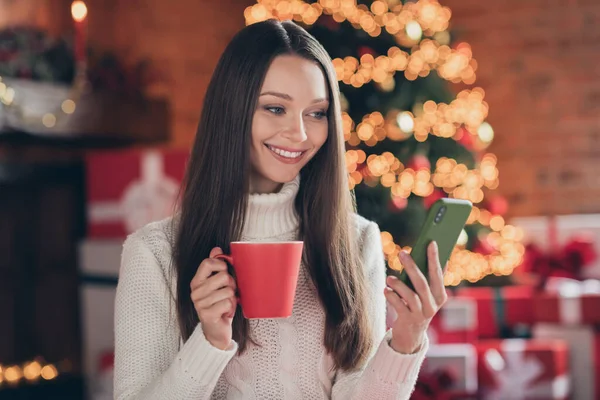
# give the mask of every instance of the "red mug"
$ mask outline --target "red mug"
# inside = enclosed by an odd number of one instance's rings
[[[231,242],[231,255],[220,254],[213,258],[226,260],[234,268],[241,306],[244,317],[249,319],[270,318],[286,318],[291,316],[296,289],[303,248],[303,241],[290,241],[286,242]]]

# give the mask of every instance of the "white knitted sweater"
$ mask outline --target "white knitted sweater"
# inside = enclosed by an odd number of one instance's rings
[[[150,224],[128,237],[124,246],[116,298],[115,325],[115,399],[163,400],[242,399],[248,400],[283,399],[358,399],[362,400],[409,399],[428,346],[425,342],[418,353],[406,355],[395,352],[389,345],[390,333],[385,332],[386,302],[383,292],[385,284],[384,262],[379,229],[376,224],[357,216],[355,221],[361,252],[370,289],[369,313],[374,317],[373,333],[376,345],[370,360],[364,369],[350,373],[332,370],[333,362],[324,347],[324,312],[305,266],[301,267],[292,316],[286,319],[264,319],[251,322],[252,335],[263,347],[249,345],[244,355],[236,355],[237,343],[228,351],[219,350],[206,341],[200,323],[184,345],[178,327],[173,296],[176,284],[170,269],[171,254],[169,242],[173,234],[170,219]],[[300,184],[297,179],[285,185],[279,193],[251,195],[242,240],[266,241],[297,239],[298,220],[293,205]]]

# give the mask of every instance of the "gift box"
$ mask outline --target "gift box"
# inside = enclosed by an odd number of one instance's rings
[[[80,276],[79,289],[81,301],[80,314],[82,336],[84,369],[89,398],[94,398],[93,393],[96,380],[103,372],[104,364],[99,365],[99,360],[114,348],[114,312],[116,288],[121,258],[123,240],[117,239],[96,239],[82,241],[79,246],[79,262]]]
[[[130,150],[92,152],[86,156],[88,238],[122,238],[151,222],[163,219],[173,214],[188,157],[188,152],[176,149],[136,149]]]
[[[433,318],[428,330],[428,336],[431,343],[469,343],[474,342],[477,338],[478,329],[477,316],[477,304],[475,300],[468,298],[460,298],[450,297],[446,303]]]
[[[421,370],[421,374],[430,375],[444,373],[448,378],[448,384],[444,389],[445,392],[451,392],[455,395],[466,393],[476,394],[478,389],[477,368],[477,351],[474,345],[466,343],[458,343],[454,344],[432,344],[429,348]]]
[[[457,293],[457,298],[466,298],[475,300],[476,304],[478,325],[478,338],[491,338],[508,337],[513,335],[514,331],[524,326],[532,324],[534,320],[533,300],[534,296],[534,288],[527,286],[506,286],[497,288],[487,287],[464,287],[459,289]]]
[[[558,278],[554,277],[547,280],[546,289],[544,292],[537,295],[534,301],[534,306],[535,322],[541,322],[556,323],[569,325],[588,324],[600,324],[600,281],[594,280],[579,281],[566,278]]]
[[[565,341],[548,339],[507,339],[503,340],[491,340],[481,341],[476,344],[478,355],[478,369],[479,387],[484,399],[491,400],[547,400],[551,399],[560,400],[569,398],[571,385],[570,379],[568,346]]]
[[[588,325],[574,326],[541,323],[534,326],[532,331],[535,338],[542,340],[553,339],[560,339],[565,341],[569,347],[569,363],[571,371],[572,383],[572,398],[575,400],[600,399],[600,330],[596,327]]]
[[[564,251],[565,246],[569,246],[569,242],[584,236],[589,243],[591,243],[596,254],[600,254],[600,214],[568,214],[570,215],[525,217],[515,218],[511,219],[511,224],[521,228],[524,232],[524,237],[523,242],[535,246],[543,251],[561,252]],[[582,268],[580,272],[581,278],[593,278],[600,279],[600,257],[595,257],[591,263]],[[514,272],[520,273],[519,268]]]

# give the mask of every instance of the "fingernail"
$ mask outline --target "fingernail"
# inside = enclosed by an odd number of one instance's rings
[[[391,275],[387,277],[387,281],[390,282],[392,282],[398,279],[395,276]]]
[[[402,259],[406,259],[408,256],[408,252],[407,252],[403,250],[400,253],[401,260]]]

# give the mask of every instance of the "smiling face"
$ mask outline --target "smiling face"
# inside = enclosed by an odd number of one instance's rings
[[[269,193],[277,191],[283,184],[293,180],[324,144],[328,136],[328,123],[329,91],[325,76],[317,63],[295,55],[283,55],[275,58],[268,69],[259,97],[252,124],[252,141],[250,158],[252,169],[250,180],[250,193]]]

